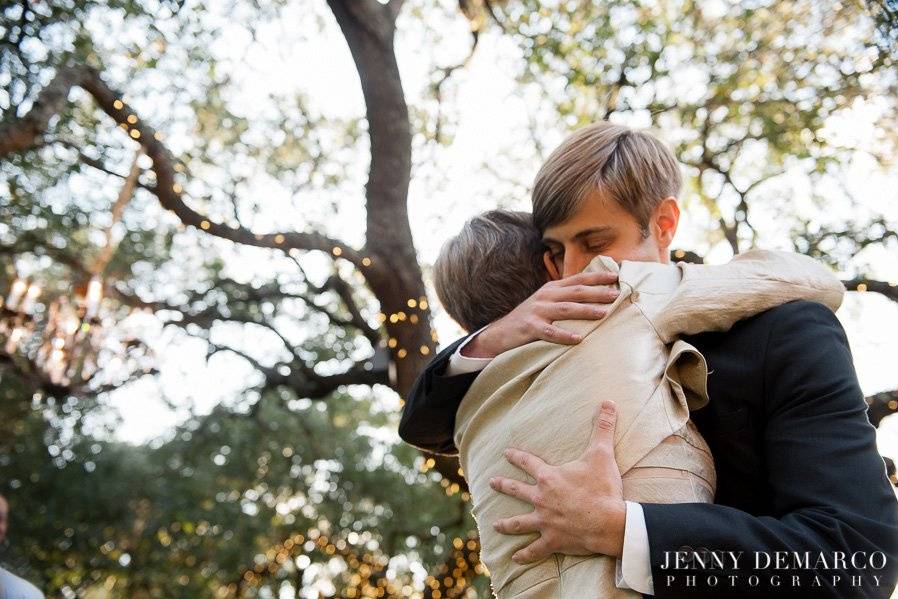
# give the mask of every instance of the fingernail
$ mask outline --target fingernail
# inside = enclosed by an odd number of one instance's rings
[[[491,487],[495,487],[497,482],[496,478],[490,478],[489,481],[489,483]]]
[[[499,529],[498,523],[496,522],[495,521],[492,525],[493,529],[498,531]]]
[[[610,400],[604,400],[602,403],[602,410],[609,412],[611,412],[615,411],[616,407],[616,403],[614,401]]]
[[[575,334],[572,336],[572,340],[576,343],[578,343],[582,341],[582,336],[577,334]]]

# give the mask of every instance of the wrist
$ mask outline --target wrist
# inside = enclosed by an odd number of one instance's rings
[[[626,501],[620,500],[613,503],[604,509],[606,517],[601,524],[601,528],[597,532],[593,549],[595,553],[621,558],[623,553],[626,519]]]
[[[496,350],[492,338],[493,324],[483,329],[465,344],[460,350],[460,354],[465,357],[474,358],[494,358],[501,352]]]

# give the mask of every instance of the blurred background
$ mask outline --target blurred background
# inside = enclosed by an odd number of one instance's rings
[[[720,263],[752,247],[796,250],[828,263],[851,290],[838,314],[847,331],[883,456],[898,458],[898,105],[898,6],[891,0],[652,0],[457,0],[29,1],[0,3],[0,491],[11,504],[8,532],[0,547],[0,565],[37,585],[49,598],[178,597],[488,597],[490,587],[458,462],[403,446],[396,433],[399,411],[415,376],[438,348],[462,334],[437,305],[428,272],[441,244],[471,215],[496,206],[529,210],[529,187],[540,162],[569,131],[602,118],[653,131],[674,149],[684,170],[683,219],[673,259]]]

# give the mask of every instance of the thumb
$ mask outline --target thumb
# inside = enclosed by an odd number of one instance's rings
[[[597,410],[593,419],[593,425],[592,432],[588,448],[588,451],[609,454],[613,454],[615,430],[617,415],[616,406],[615,402],[606,399]]]

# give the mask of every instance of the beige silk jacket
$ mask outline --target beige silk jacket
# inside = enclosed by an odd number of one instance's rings
[[[618,412],[614,451],[622,475],[625,500],[656,503],[712,502],[715,488],[715,470],[709,449],[689,419],[689,412],[707,404],[707,366],[700,352],[677,336],[708,331],[726,331],[740,320],[795,299],[814,300],[837,310],[845,289],[827,268],[808,257],[792,253],[752,250],[721,266],[624,261],[620,266],[610,257],[597,256],[585,270],[618,272],[621,293],[601,321],[561,321],[559,326],[583,335],[583,342],[570,346],[537,341],[499,355],[478,376],[458,408],[454,438],[472,498],[473,511],[480,533],[482,562],[488,567],[494,592],[500,598],[640,597],[639,593],[615,587],[615,558],[604,556],[572,556],[556,554],[537,563],[522,565],[510,560],[513,553],[533,541],[538,535],[503,535],[492,530],[494,521],[531,511],[533,506],[489,488],[490,477],[501,476],[536,482],[504,459],[503,452],[508,446],[526,450],[555,465],[576,459],[588,444],[595,410],[601,400],[615,400]]]

